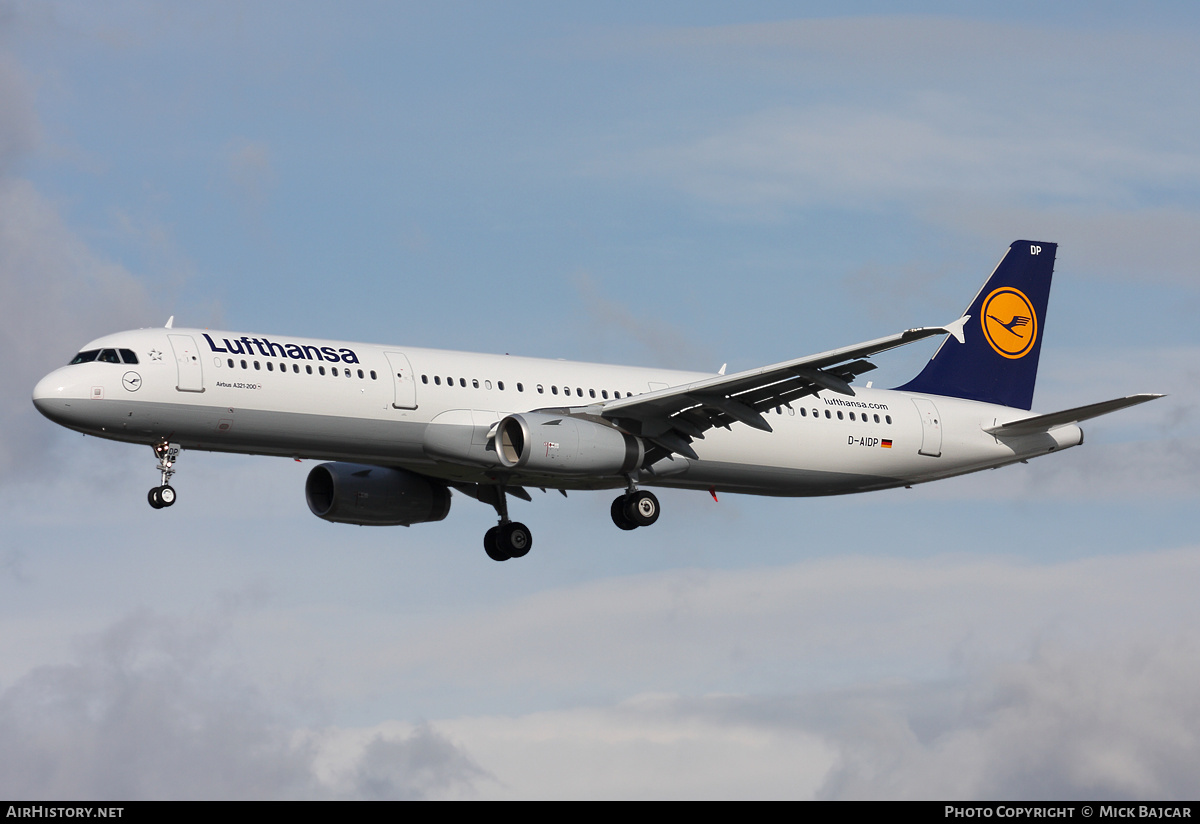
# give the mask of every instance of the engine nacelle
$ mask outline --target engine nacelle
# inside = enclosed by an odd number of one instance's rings
[[[498,424],[495,443],[498,460],[507,468],[562,475],[582,474],[597,475],[618,475],[637,470],[644,457],[644,447],[640,439],[603,424],[564,415],[552,415],[541,413],[522,413],[507,416]]]
[[[420,475],[401,469],[337,462],[320,464],[309,473],[305,486],[306,501],[313,514],[327,521],[363,525],[405,525],[442,520],[447,516],[451,501],[449,489],[444,485]]]

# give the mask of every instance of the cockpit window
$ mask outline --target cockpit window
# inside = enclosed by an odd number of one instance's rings
[[[121,362],[116,350],[112,349],[104,349],[100,351],[98,359],[99,361],[109,363],[115,363],[119,364]]]
[[[138,359],[136,355],[132,350],[126,349],[120,349],[119,351],[122,361],[127,364],[138,364]]]
[[[88,350],[79,352],[70,362],[70,365],[85,363],[94,361],[101,350]]]

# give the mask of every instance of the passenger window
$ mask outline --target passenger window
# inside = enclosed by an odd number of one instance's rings
[[[248,367],[247,361],[243,359],[243,360],[240,361],[240,365],[243,370],[247,369]]]
[[[434,380],[435,385],[441,385],[441,380],[440,376],[435,375]]]
[[[800,412],[800,413],[802,417],[807,417],[806,408],[801,407]]]
[[[364,379],[364,374],[363,370],[359,369],[357,371],[357,375],[360,379]]]
[[[540,394],[544,394],[543,386],[539,384],[536,388],[539,395]]]
[[[826,409],[825,411],[825,415],[826,419],[831,419],[832,416],[830,410]]]
[[[428,376],[423,374],[421,378],[423,384],[428,384]]]
[[[887,424],[891,424],[892,420],[890,415],[886,415],[888,416],[885,416],[886,422]]]
[[[272,362],[267,362],[266,364],[268,372],[269,371],[274,371],[273,363]]]
[[[333,367],[332,366],[331,371],[332,376],[336,377],[339,375],[339,371],[337,367]]]
[[[293,364],[292,367],[293,373],[299,374],[300,370],[299,365],[297,364]]]
[[[492,384],[490,380],[485,380],[484,385],[484,389],[488,390],[492,389]]]
[[[849,418],[852,422],[856,420],[854,411],[849,413]]]
[[[472,379],[472,387],[476,389],[480,388],[479,387],[479,383],[478,379]]]
[[[323,366],[319,366],[318,369],[319,374],[323,376],[326,374],[325,367]]]
[[[602,390],[601,395],[603,399],[607,400],[608,398],[608,391],[606,390]]]
[[[260,363],[256,360],[253,362],[255,370],[257,371],[261,369]]]
[[[594,389],[589,388],[589,397],[594,399],[596,397],[596,393]]]
[[[459,379],[460,387],[465,388],[466,388],[466,382],[465,378],[461,378]]]
[[[227,359],[227,363],[229,368],[234,368],[234,363],[233,359]]]
[[[556,385],[552,385],[551,388],[551,392],[554,396],[558,394],[558,389]]]
[[[369,374],[372,380],[376,380],[377,376],[375,370],[371,370]]]

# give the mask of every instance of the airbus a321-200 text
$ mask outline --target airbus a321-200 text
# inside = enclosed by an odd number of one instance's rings
[[[152,508],[169,508],[177,499],[171,481],[181,449],[323,459],[308,475],[304,490],[311,512],[327,521],[364,525],[409,525],[443,520],[450,510],[451,489],[494,507],[500,521],[484,535],[486,554],[498,561],[524,556],[533,544],[529,528],[509,518],[508,496],[530,500],[528,489],[621,490],[610,506],[612,521],[624,531],[651,526],[661,513],[651,486],[775,496],[824,496],[907,486],[1024,461],[1083,443],[1079,422],[1161,396],[1134,395],[1047,414],[1030,412],[1057,245],[1021,240],[1013,244],[962,316],[946,326],[911,329],[883,338],[732,374],[699,373],[390,346],[166,327],[122,332],[95,340],[36,385],[33,401],[39,411],[56,423],[88,435],[152,446],[161,480],[147,495]],[[934,335],[947,336],[918,376],[894,390],[850,385],[874,366],[868,357]]]

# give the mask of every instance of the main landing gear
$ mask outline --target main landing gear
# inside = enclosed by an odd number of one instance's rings
[[[645,490],[638,490],[631,480],[629,491],[613,501],[609,511],[616,527],[626,531],[653,524],[657,521],[661,510],[659,502],[655,495]]]
[[[173,467],[178,458],[180,447],[176,444],[161,442],[153,446],[154,452],[159,461],[157,468],[161,473],[161,485],[151,489],[148,494],[148,501],[151,507],[159,509],[173,505],[177,498],[175,490],[168,482],[175,471]]]
[[[492,501],[500,520],[499,524],[486,531],[484,538],[484,549],[489,558],[496,561],[505,561],[511,558],[520,558],[526,556],[532,545],[532,535],[528,527],[521,523],[510,521],[508,515],[506,494],[503,485],[494,487],[495,495]]]

